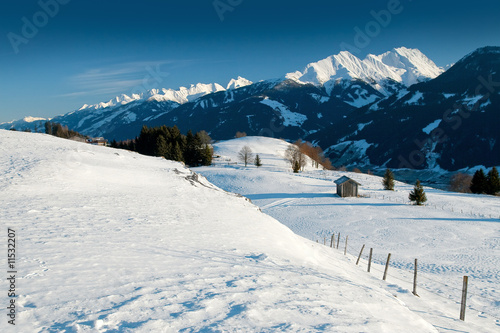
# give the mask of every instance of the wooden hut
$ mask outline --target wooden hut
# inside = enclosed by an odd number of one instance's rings
[[[337,186],[337,194],[341,197],[357,197],[358,195],[358,188],[361,184],[350,178],[345,176],[342,177],[334,181]]]

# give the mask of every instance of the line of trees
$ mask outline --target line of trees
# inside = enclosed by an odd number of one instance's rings
[[[413,189],[409,194],[408,199],[413,202],[417,205],[421,205],[427,201],[427,198],[423,187],[418,179],[417,179]],[[392,170],[387,168],[384,175],[382,180],[382,184],[385,190],[394,191],[395,179]]]
[[[325,170],[331,170],[332,166],[330,160],[324,156],[322,149],[318,146],[314,146],[309,142],[298,139],[293,145],[289,146],[285,152],[284,158],[289,162],[293,172],[297,173],[302,170],[303,170],[306,165],[307,161],[306,156],[308,156],[311,160],[313,167],[319,168],[320,164]]]
[[[83,138],[81,139],[88,138],[78,132],[71,130],[69,130],[67,126],[63,126],[59,123],[58,123],[47,121],[44,125],[45,129],[45,133],[51,135],[62,138],[69,139],[77,137],[78,138]]]
[[[483,169],[477,170],[472,178],[470,185],[470,192],[478,194],[487,194],[494,195],[500,192],[500,180],[498,170],[494,166],[486,175]]]
[[[192,167],[207,165],[211,165],[213,152],[210,143],[211,139],[205,131],[198,132],[194,135],[191,130],[184,136],[176,126],[172,127],[163,126],[150,128],[144,125],[141,130],[140,135],[134,140],[123,141],[121,142],[112,141],[111,147],[126,149],[136,151],[141,154],[152,156],[162,156],[167,159],[182,162]]]

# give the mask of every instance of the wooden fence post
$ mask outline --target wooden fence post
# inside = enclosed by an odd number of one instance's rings
[[[391,254],[390,252],[388,255],[388,256],[386,264],[384,273],[383,278],[384,282],[386,279],[388,270]]]
[[[345,247],[344,251],[344,255],[346,255],[348,240],[348,236],[346,236]]]
[[[330,246],[332,249],[333,245],[334,239],[334,234],[332,234],[331,238],[331,242]]]
[[[337,248],[338,250],[340,239],[340,232],[338,233],[337,244]]]
[[[360,258],[364,249],[365,245],[364,243],[359,254],[356,264],[357,265],[359,264]]]
[[[368,265],[367,272],[370,272],[371,268],[371,264],[372,258],[373,248],[370,248],[370,251]]]
[[[417,259],[415,259],[414,268],[414,277],[413,288],[413,292],[412,292],[414,295],[419,297],[419,295],[417,293]]]
[[[460,320],[465,321],[466,302],[467,294],[468,276],[464,276],[463,279],[463,283],[462,298],[461,303]]]

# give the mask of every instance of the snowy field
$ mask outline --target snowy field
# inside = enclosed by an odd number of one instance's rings
[[[242,197],[226,193],[177,163],[120,150],[83,144],[39,134],[0,131],[0,219],[4,236],[1,265],[4,269],[1,287],[0,332],[299,332],[322,331],[345,332],[437,332],[436,328],[415,311],[410,310],[384,283],[372,276],[362,273],[340,253],[300,237]],[[16,257],[12,268],[7,267],[7,229],[15,231]],[[463,328],[476,328],[474,323],[455,323]],[[15,291],[16,297],[7,297],[8,289]],[[6,310],[14,300],[15,311]],[[6,280],[13,274],[14,281]]]
[[[454,193],[425,187],[428,200],[426,207],[409,206],[408,195],[414,186],[396,182],[395,191],[383,191],[380,177],[353,173],[319,170],[308,166],[304,173],[294,174],[282,157],[288,144],[280,140],[255,137],[247,137],[215,144],[215,152],[221,156],[214,166],[193,169],[205,176],[209,181],[225,190],[241,194],[249,198],[267,214],[277,219],[297,234],[309,239],[330,245],[331,235],[335,234],[336,242],[339,232],[341,238],[338,253],[343,253],[346,235],[348,235],[348,251],[352,256],[348,259],[355,262],[363,243],[365,247],[357,274],[371,276],[381,279],[388,253],[391,253],[391,268],[384,288],[392,292],[410,308],[435,326],[440,332],[461,331],[461,332],[500,331],[500,198],[488,196]],[[338,198],[333,180],[347,175],[362,184],[360,190],[361,198]],[[467,328],[456,321],[460,311],[462,280],[464,275],[469,276],[468,306],[465,323],[477,323],[479,327]],[[262,158],[263,167],[234,165],[238,152],[246,144]],[[412,296],[413,266],[417,257],[419,271],[417,292],[421,297]],[[369,248],[373,248],[373,259],[377,264],[372,266],[371,273],[366,273]]]
[[[296,176],[284,171],[275,150],[287,146],[282,141],[262,144],[263,163],[275,159],[275,164],[256,171],[253,167],[223,166],[199,169],[216,183],[247,196],[280,221],[269,216],[243,197],[225,192],[178,163],[125,151],[73,142],[41,134],[0,131],[0,221],[3,232],[0,326],[0,332],[382,332],[493,332],[499,329],[499,321],[489,315],[468,311],[466,323],[458,320],[458,305],[449,299],[444,287],[425,282],[435,292],[442,290],[444,298],[421,289],[421,298],[414,297],[396,277],[405,277],[393,268],[387,282],[382,281],[378,273],[365,273],[366,261],[356,267],[351,256],[316,243],[315,239],[340,231],[349,235],[354,249],[363,243],[375,247],[378,262],[389,249],[394,253],[394,264],[405,268],[405,256],[420,257],[426,275],[454,286],[456,277],[464,273],[470,274],[478,295],[498,299],[498,251],[493,239],[498,239],[498,220],[399,204],[388,200],[369,198],[341,200],[332,196],[331,178],[337,175],[312,171]],[[498,212],[495,200],[462,197],[461,205],[478,206],[485,214]],[[8,228],[15,232],[16,247],[14,268],[7,267],[7,246]],[[473,306],[498,314],[498,305],[478,297],[470,300]],[[7,305],[15,303],[15,326],[9,323]],[[380,194],[376,178],[363,191]],[[437,192],[432,195],[451,206],[453,199]],[[404,196],[404,186],[400,184],[394,197]],[[8,290],[13,288],[17,297],[8,297]],[[15,281],[6,281],[13,273]]]

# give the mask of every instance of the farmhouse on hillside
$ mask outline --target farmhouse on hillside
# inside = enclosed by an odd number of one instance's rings
[[[350,178],[345,176],[342,177],[334,181],[337,186],[337,194],[341,197],[357,197],[358,195],[358,188],[361,184]]]

